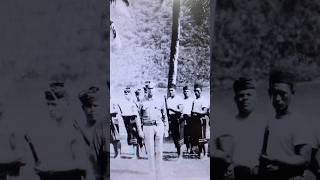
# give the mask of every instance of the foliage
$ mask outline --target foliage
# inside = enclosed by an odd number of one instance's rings
[[[320,11],[320,2],[316,0],[262,0],[256,1],[226,0],[218,0],[216,5],[215,14],[215,43],[213,48],[214,74],[214,83],[219,84],[225,81],[235,78],[242,73],[248,74],[262,80],[267,78],[270,68],[277,66],[282,66],[296,73],[296,80],[301,81],[312,80],[320,75],[320,64],[318,60],[320,56],[320,22],[318,18]]]

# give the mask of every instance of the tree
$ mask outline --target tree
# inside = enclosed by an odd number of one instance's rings
[[[176,85],[177,73],[178,58],[179,50],[179,46],[180,26],[180,0],[173,0],[173,4],[172,29],[171,44],[170,51],[169,68],[168,83],[168,87],[173,84]]]
[[[180,0],[173,0],[173,6],[172,11],[173,9],[172,18],[172,31],[171,42],[170,53],[169,66],[168,83],[168,87],[171,85],[176,85],[177,75],[178,62],[179,50],[180,25]],[[194,20],[195,25],[201,25],[209,14],[210,6],[209,8],[210,2],[209,0],[187,0],[186,4],[189,9],[192,16]]]

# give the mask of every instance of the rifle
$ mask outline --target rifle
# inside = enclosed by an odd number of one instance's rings
[[[166,111],[167,115],[168,118],[169,116],[169,112],[167,103],[167,99],[166,96],[164,96],[165,104]]]
[[[261,153],[262,155],[266,155],[267,153],[267,149],[269,134],[269,130],[268,125],[265,129],[264,133],[263,142],[263,147],[262,145]],[[261,177],[262,174],[262,177],[266,174],[265,169],[267,165],[265,161],[260,161],[259,168],[259,172],[258,172]]]
[[[36,166],[40,164],[41,163],[39,159],[36,151],[30,137],[29,137],[26,133],[24,137],[30,148],[34,159],[35,161]]]

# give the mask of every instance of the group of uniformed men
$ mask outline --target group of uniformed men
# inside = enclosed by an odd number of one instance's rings
[[[304,116],[300,116],[295,112],[291,111],[291,102],[295,93],[294,80],[292,74],[282,69],[275,69],[270,72],[268,92],[275,112],[274,117],[266,117],[265,113],[256,113],[255,106],[255,102],[257,98],[256,87],[253,79],[248,77],[241,77],[234,82],[234,100],[238,110],[237,116],[220,119],[216,119],[214,127],[214,140],[212,164],[212,179],[221,180],[231,179],[240,180],[255,180],[259,179],[266,180],[293,180],[302,179],[309,180],[320,179],[319,146],[320,139],[318,126],[312,126]]]
[[[143,90],[138,88],[135,92],[135,99],[132,95],[130,86],[124,89],[124,96],[123,100],[116,103],[111,101],[111,142],[114,146],[115,158],[120,158],[121,146],[119,132],[119,118],[123,119],[127,134],[127,144],[133,146],[134,157],[139,159],[139,148],[145,146],[150,164],[154,162],[154,158],[161,161],[163,149],[163,138],[171,135],[177,150],[179,160],[182,159],[183,151],[192,152],[196,151],[199,158],[206,156],[207,151],[206,144],[208,140],[206,133],[207,120],[209,116],[209,100],[205,100],[202,95],[202,87],[198,82],[194,86],[195,99],[191,97],[190,86],[183,86],[183,98],[179,98],[176,94],[176,86],[171,84],[168,88],[168,97],[161,98],[156,94],[154,82],[146,81]],[[149,167],[155,169],[154,163]]]
[[[55,81],[49,84],[49,90],[45,91],[44,98],[49,111],[42,117],[37,117],[39,120],[34,128],[22,133],[14,130],[17,127],[7,127],[3,128],[1,123],[1,145],[0,149],[3,156],[0,161],[0,180],[15,179],[30,179],[53,180],[79,180],[90,179],[102,180],[107,179],[108,157],[106,142],[108,136],[107,129],[106,113],[101,113],[100,109],[102,104],[99,102],[101,90],[97,87],[92,87],[81,92],[78,97],[81,102],[86,121],[84,125],[79,121],[72,118],[73,114],[70,108],[65,86],[64,81]],[[103,98],[106,94],[101,94]]]

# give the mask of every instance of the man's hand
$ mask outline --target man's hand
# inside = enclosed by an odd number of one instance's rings
[[[260,161],[261,161],[267,164],[271,164],[276,162],[275,158],[271,157],[272,156],[264,155],[264,154],[260,156]]]
[[[266,155],[261,155],[260,157],[260,161],[265,163],[266,165],[267,170],[271,172],[276,171],[280,170],[279,169],[279,166],[277,164],[277,160],[274,158],[270,156]]]

